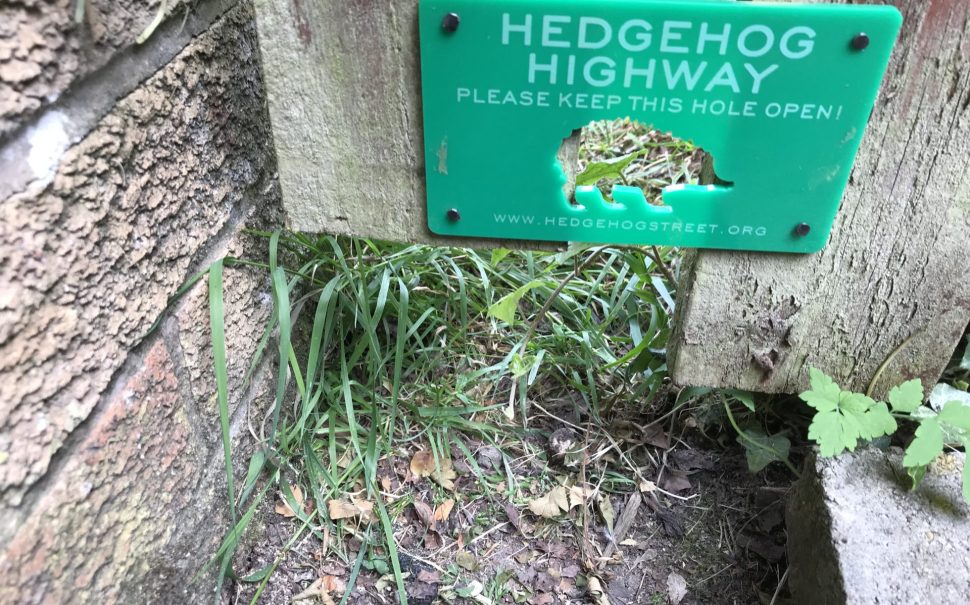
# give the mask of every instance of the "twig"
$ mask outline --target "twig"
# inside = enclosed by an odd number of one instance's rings
[[[784,573],[778,584],[770,602],[769,605],[776,605],[778,599],[780,595],[781,591],[787,580],[790,569],[790,565]]]
[[[676,278],[663,260],[659,250],[656,246],[651,246],[652,254],[649,252],[645,252],[664,275],[667,280],[674,286],[676,283]]]
[[[885,370],[892,361],[910,342],[918,333],[914,333],[908,337],[890,353],[878,368],[870,382],[866,391],[866,396],[871,397],[877,383],[879,379]]]
[[[634,491],[628,498],[619,519],[615,525],[614,538],[604,551],[604,557],[610,558],[617,547],[617,543],[622,541],[626,536],[633,524],[642,502],[639,492]]]

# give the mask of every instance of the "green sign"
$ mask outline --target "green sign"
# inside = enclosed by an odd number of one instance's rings
[[[429,229],[440,235],[601,243],[641,244],[808,253],[824,247],[901,23],[900,13],[890,6],[769,4],[712,0],[422,0],[420,7],[420,33]],[[591,121],[628,117],[694,143],[713,155],[718,177],[729,184],[672,186],[663,191],[663,205],[649,205],[639,189],[617,186],[610,203],[593,187],[579,187],[573,202],[562,191],[566,178],[556,155],[564,138]]]

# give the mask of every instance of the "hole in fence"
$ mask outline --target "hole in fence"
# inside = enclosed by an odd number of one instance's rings
[[[575,131],[562,141],[557,157],[568,179],[562,190],[569,202],[576,205],[575,190],[576,186],[595,185],[608,202],[613,202],[613,188],[618,185],[640,188],[648,204],[664,206],[662,193],[664,188],[672,185],[701,184],[732,185],[713,174],[714,159],[706,152],[689,141],[629,118],[594,121]]]

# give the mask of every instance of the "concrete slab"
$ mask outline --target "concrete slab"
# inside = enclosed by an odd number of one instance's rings
[[[833,459],[812,458],[788,501],[787,514],[790,583],[795,603],[809,605],[861,605],[962,604],[970,602],[970,508],[962,498],[961,481],[964,453],[950,453],[933,465],[917,492],[908,491],[908,478],[902,466],[902,451],[867,449]]]

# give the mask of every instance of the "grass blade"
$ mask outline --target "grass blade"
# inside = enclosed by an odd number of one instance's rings
[[[216,379],[217,395],[225,463],[228,498],[232,522],[236,522],[235,494],[231,452],[231,435],[228,398],[228,383],[224,321],[223,278],[223,261],[220,259],[212,264],[209,270],[208,286],[210,323],[214,373]]]

